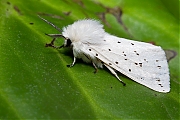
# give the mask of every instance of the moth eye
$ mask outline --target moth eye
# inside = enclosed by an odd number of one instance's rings
[[[71,46],[71,42],[72,43],[70,39],[68,39],[70,38],[66,39],[66,43],[65,47],[67,47]]]

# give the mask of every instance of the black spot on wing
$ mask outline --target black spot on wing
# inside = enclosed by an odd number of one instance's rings
[[[142,63],[139,63],[140,67],[142,67]]]
[[[141,63],[134,63],[135,65],[139,65],[141,68],[143,64]]]
[[[156,66],[160,69],[161,69],[161,66]]]
[[[160,82],[160,79],[155,80],[159,82]]]
[[[148,64],[148,60],[146,59],[143,60],[146,61]]]
[[[164,86],[161,84],[157,84],[162,87]]]
[[[137,54],[135,55],[139,55],[140,54],[136,52],[138,51],[133,51]]]

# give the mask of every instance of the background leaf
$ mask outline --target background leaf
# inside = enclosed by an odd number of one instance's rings
[[[38,14],[47,19],[61,28],[77,20],[86,18],[99,19],[105,26],[106,31],[117,36],[140,41],[149,42],[162,46],[163,49],[169,49],[179,53],[179,19],[178,0],[137,0],[110,0],[112,1],[102,0],[93,1],[87,0],[66,0],[62,1],[34,0],[1,0],[0,3],[0,88],[0,118],[3,119],[32,119],[39,118],[48,119],[71,119],[80,118],[89,119],[87,118],[115,119],[119,118],[124,119],[143,119],[147,118],[152,119],[179,119],[179,66],[176,64],[179,63],[179,55],[170,61],[169,65],[171,80],[171,92],[166,94],[153,91],[139,84],[120,74],[121,79],[128,85],[124,88],[121,83],[106,69],[99,69],[98,74],[93,74],[94,69],[91,64],[87,64],[79,60],[73,68],[67,68],[66,65],[72,62],[73,55],[71,50],[67,49],[56,50],[51,48],[45,48],[45,43],[49,43],[52,39],[44,35],[44,33],[59,33],[55,29],[50,26],[37,17]],[[60,39],[58,44],[62,44],[64,40]]]

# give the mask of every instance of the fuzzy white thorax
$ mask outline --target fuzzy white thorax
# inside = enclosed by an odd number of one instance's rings
[[[81,42],[85,44],[90,42],[91,43],[97,44],[102,42],[104,38],[105,33],[106,34],[103,28],[103,25],[98,22],[100,21],[92,20],[84,19],[86,20],[80,20],[76,22],[71,25],[67,25],[69,26],[63,28],[62,36],[63,35],[65,37],[70,39],[72,43],[75,42]]]

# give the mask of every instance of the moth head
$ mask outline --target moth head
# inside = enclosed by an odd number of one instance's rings
[[[53,38],[53,39],[50,44],[46,44],[46,48],[47,47],[49,46],[54,47],[54,42],[56,38],[63,37],[65,41],[64,40],[64,44],[60,47],[70,47],[72,42],[70,38],[65,36],[62,34],[45,34],[47,35]],[[38,17],[53,27],[60,32],[61,32],[63,31],[52,23],[38,15]]]
[[[69,26],[63,28],[63,30],[62,30],[56,26],[54,24],[39,16],[41,19],[53,27],[57,30],[63,34],[47,34],[48,36],[53,37],[52,43],[45,46],[49,46],[54,47],[54,44],[53,44],[56,38],[61,37],[62,37],[66,40],[65,41],[62,47],[71,47],[72,45],[72,43],[82,42],[83,43],[88,43],[90,42],[96,44],[101,43],[104,39],[105,32],[103,28],[103,24],[102,26],[99,21],[87,19],[77,21],[70,25],[67,25]]]

